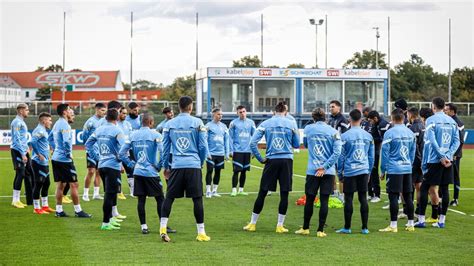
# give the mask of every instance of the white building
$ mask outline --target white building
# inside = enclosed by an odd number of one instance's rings
[[[21,88],[13,79],[8,76],[0,74],[0,108],[6,108],[15,107],[18,103],[22,101],[21,94]]]

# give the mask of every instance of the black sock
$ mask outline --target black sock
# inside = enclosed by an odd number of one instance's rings
[[[288,200],[289,192],[287,191],[281,191],[280,194],[279,212],[279,214],[286,215],[288,207]]]
[[[368,229],[368,219],[369,209],[367,200],[367,196],[366,192],[358,192],[358,199],[360,203],[360,211],[362,223],[362,229]]]
[[[242,171],[240,176],[239,185],[240,188],[244,188],[245,183],[246,179],[246,171],[244,171],[246,170]]]
[[[202,197],[195,197],[197,198],[193,198],[194,208],[194,214],[196,221],[197,224],[201,224],[204,223],[204,210],[203,206]]]
[[[353,211],[353,193],[344,193],[344,217],[345,223],[344,228],[346,229],[350,229],[351,227],[351,222]]]
[[[137,209],[140,222],[140,224],[146,224],[146,213],[145,209],[146,199],[148,197],[144,196],[138,196],[138,200]]]
[[[215,185],[219,185],[221,173],[221,168],[217,168],[216,167],[214,176],[212,184],[213,183]]]
[[[171,214],[172,205],[175,199],[166,197],[164,201],[162,206],[162,210],[161,217],[164,218],[169,218],[170,212]]]
[[[159,218],[161,218],[162,208],[163,203],[164,201],[164,197],[162,196],[155,196],[155,198],[157,205],[157,213]]]
[[[389,193],[390,210],[390,221],[397,221],[398,211],[398,201],[399,193]]]
[[[449,192],[448,185],[443,185],[439,188],[443,191],[442,194],[443,195],[440,214],[445,215],[447,214],[447,212],[449,205]]]
[[[116,198],[116,194],[114,193],[105,193],[105,195],[103,205],[103,222],[105,223],[109,223],[112,216],[112,211],[113,201],[114,195]]]
[[[437,205],[432,204],[431,207],[432,205],[432,211],[431,218],[433,219],[437,219],[438,217],[439,206]]]
[[[329,195],[320,195],[320,205],[319,218],[319,222],[318,231],[323,232],[324,230],[324,226],[327,218],[328,212],[328,205]]]
[[[414,207],[412,199],[412,193],[404,193],[403,196],[406,200],[407,199],[405,203],[406,209],[404,210],[406,210],[405,214],[408,216],[408,220],[413,220],[414,218]]]
[[[238,183],[238,176],[239,172],[235,171],[233,172],[232,181],[232,188],[236,188]]]
[[[206,176],[206,185],[211,185],[212,179],[213,168],[212,167],[208,167],[207,169]],[[209,163],[206,165],[209,166]]]
[[[313,208],[314,202],[316,195],[314,195],[306,194],[306,201],[304,209],[304,220],[303,229],[309,229],[310,221],[313,214]]]
[[[260,189],[256,200],[254,204],[253,213],[258,214],[262,211],[264,204],[265,198],[267,195],[268,192],[269,191]]]

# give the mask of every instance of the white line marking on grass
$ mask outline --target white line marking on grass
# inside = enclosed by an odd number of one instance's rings
[[[456,210],[448,208],[448,210],[459,214],[466,215],[466,213]]]

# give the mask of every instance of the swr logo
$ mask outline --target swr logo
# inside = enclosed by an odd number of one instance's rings
[[[270,69],[260,69],[259,72],[259,76],[272,76],[272,70]]]
[[[331,77],[334,76],[339,76],[339,70],[327,70],[327,76]]]

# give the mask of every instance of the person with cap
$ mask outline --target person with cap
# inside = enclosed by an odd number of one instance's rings
[[[396,101],[395,100],[394,106],[402,110],[405,118],[404,119],[404,123],[406,126],[408,122],[407,115],[408,104],[404,98],[401,98]]]

